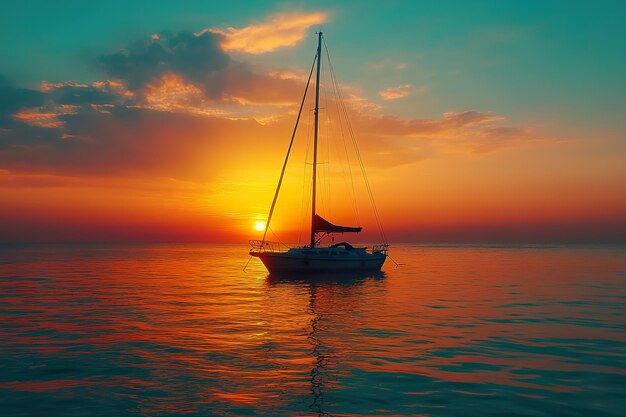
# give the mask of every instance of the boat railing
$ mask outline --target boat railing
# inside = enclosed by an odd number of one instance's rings
[[[372,253],[381,253],[387,256],[389,249],[389,244],[376,244],[378,245],[373,245],[372,249]]]
[[[287,246],[278,242],[267,241],[259,240],[250,240],[249,243],[251,247],[251,251],[258,252],[282,252],[287,250],[288,248]]]

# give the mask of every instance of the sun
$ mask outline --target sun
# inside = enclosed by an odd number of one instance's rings
[[[255,227],[256,230],[259,231],[263,231],[265,228],[265,224],[262,222],[256,222]]]

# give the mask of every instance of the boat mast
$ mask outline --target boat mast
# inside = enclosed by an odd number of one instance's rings
[[[315,248],[315,226],[316,204],[316,179],[317,157],[318,132],[319,116],[319,96],[320,80],[321,58],[321,50],[322,34],[321,30],[318,34],[317,61],[316,84],[315,104],[314,115],[314,143],[313,152],[312,191],[312,205],[311,226],[310,247]]]

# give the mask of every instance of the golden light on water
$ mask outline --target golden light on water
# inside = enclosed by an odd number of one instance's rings
[[[265,228],[265,224],[262,222],[256,222],[255,227],[256,230],[259,231],[263,231]]]

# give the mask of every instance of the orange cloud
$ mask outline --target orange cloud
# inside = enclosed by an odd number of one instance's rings
[[[202,116],[214,116],[233,120],[242,119],[253,119],[262,124],[274,123],[288,114],[289,110],[285,112],[284,108],[292,109],[296,104],[298,98],[302,93],[302,80],[292,73],[280,72],[261,74],[251,72],[245,66],[234,64],[225,71],[208,77],[207,84],[195,84],[177,73],[168,73],[146,85],[141,92],[141,97],[130,106],[140,108],[169,112],[184,113]],[[222,90],[218,97],[214,97],[204,91],[214,84],[218,84]],[[99,111],[110,111],[110,108],[93,108]]]
[[[391,87],[386,89],[379,92],[379,95],[385,100],[393,100],[402,98],[406,97],[411,94],[412,84],[403,84],[405,85],[400,85],[396,87]]]
[[[209,116],[220,115],[224,115],[227,113],[207,105],[203,91],[197,86],[186,81],[182,76],[173,73],[169,73],[164,75],[161,79],[145,87],[143,103],[140,107],[163,111],[180,111]]]
[[[465,153],[472,155],[482,155],[496,152],[500,150],[533,142],[558,142],[562,139],[536,133],[532,128],[507,125],[505,117],[473,110],[461,112],[446,112],[441,118],[425,119],[405,119],[395,116],[358,112],[353,112],[352,123],[359,127],[361,144],[364,151],[374,156],[372,164],[381,167],[389,167],[414,163],[431,157],[441,152]]]
[[[59,116],[71,114],[75,114],[75,106],[62,105],[60,106],[56,106],[49,111],[39,108],[24,109],[21,111],[13,115],[13,118],[18,121],[33,126],[48,128],[60,128],[64,126],[63,121],[59,120]]]
[[[28,124],[32,126],[36,126],[50,128],[54,128],[62,126],[61,122],[57,120],[57,114],[53,113],[42,113],[35,109],[28,109],[13,115],[13,118],[18,121]]]
[[[103,81],[95,81],[88,84],[69,81],[55,83],[51,83],[43,80],[40,85],[40,91],[47,93],[53,93],[60,90],[65,90],[72,91],[76,96],[76,92],[80,92],[97,90],[127,97],[131,97],[134,95],[125,88],[123,84],[118,81],[107,80]]]
[[[69,87],[84,88],[89,86],[86,84],[77,83],[72,81],[61,82],[57,83],[51,83],[46,81],[42,81],[40,87],[41,91],[43,92],[47,92],[64,87]]]
[[[231,27],[225,30],[211,28],[198,32],[197,36],[207,32],[223,35],[222,48],[228,51],[241,51],[252,54],[261,54],[273,51],[277,49],[294,46],[306,37],[311,26],[321,24],[327,21],[327,14],[322,12],[313,13],[290,13],[275,15],[264,22],[247,26],[239,29]]]

